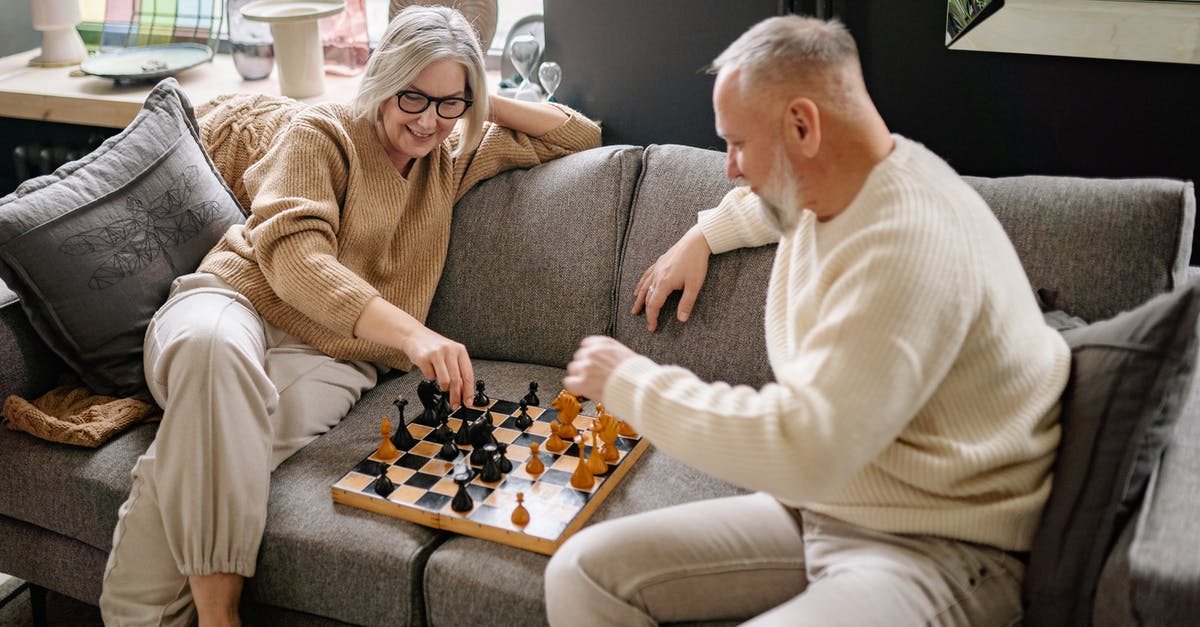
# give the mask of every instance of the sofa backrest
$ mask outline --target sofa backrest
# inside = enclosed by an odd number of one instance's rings
[[[527,170],[510,171],[489,179],[468,192],[455,207],[446,265],[427,320],[429,327],[466,345],[473,358],[524,362],[564,368],[583,336],[607,333],[613,307],[613,287],[620,247],[641,162],[642,147],[606,146],[565,157]]]
[[[989,204],[1013,242],[1033,287],[1058,291],[1057,306],[1088,321],[1104,319],[1137,306],[1160,292],[1171,290],[1184,282],[1191,253],[1196,201],[1192,182],[1162,179],[1093,179],[1041,176],[993,178],[965,177]]]
[[[646,148],[641,176],[635,196],[617,282],[616,314],[612,336],[660,363],[681,365],[706,380],[760,386],[772,379],[766,355],[763,319],[767,282],[774,255],[774,246],[737,250],[711,258],[707,279],[688,323],[679,323],[675,317],[680,294],[671,296],[660,314],[658,331],[648,334],[645,317],[629,315],[634,300],[633,289],[645,270],[696,222],[696,212],[715,206],[734,184],[724,176],[724,153],[677,145],[653,145]]]

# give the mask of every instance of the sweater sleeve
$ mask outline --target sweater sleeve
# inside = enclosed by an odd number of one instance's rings
[[[955,360],[967,334],[976,297],[955,260],[965,244],[946,236],[934,237],[876,225],[855,233],[830,252],[810,284],[819,287],[774,302],[818,297],[818,319],[806,331],[796,328],[790,312],[769,309],[766,317],[787,316],[786,324],[798,335],[793,346],[769,345],[776,380],[760,389],[705,382],[681,367],[658,365],[644,357],[629,358],[611,375],[604,392],[604,403],[665,452],[725,480],[752,490],[764,490],[793,505],[818,500],[840,488],[895,440],[931,396]]]
[[[251,219],[247,222],[245,237],[269,285],[280,299],[314,321],[343,336],[352,336],[354,325],[367,303],[380,292],[338,260],[340,209],[345,197],[348,175],[346,157],[349,138],[333,129],[320,127],[308,120],[296,120],[266,155],[246,173],[246,185],[253,199]]]
[[[768,225],[760,216],[760,199],[747,185],[731,189],[716,207],[699,212],[698,223],[713,253],[717,254],[738,248],[759,246],[779,242],[779,234]]]
[[[461,157],[455,167],[458,183],[455,199],[455,203],[476,184],[507,170],[530,167],[600,145],[600,127],[596,123],[566,106],[555,104],[569,118],[558,127],[539,137],[532,136],[489,122],[484,123],[484,135],[480,145],[473,153]],[[458,140],[457,136],[451,136],[452,144]]]

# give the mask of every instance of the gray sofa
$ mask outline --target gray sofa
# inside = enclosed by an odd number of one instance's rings
[[[608,333],[658,360],[687,366],[705,377],[759,386],[769,379],[761,321],[772,247],[732,252],[715,258],[692,320],[682,325],[666,316],[657,334],[647,334],[643,318],[630,316],[633,285],[644,269],[694,222],[696,210],[714,205],[731,184],[723,175],[722,153],[671,145],[649,147],[605,146],[525,171],[511,171],[482,184],[458,203],[448,260],[429,318],[429,326],[467,345],[492,397],[519,399],[529,381],[539,381],[544,399],[558,391],[563,368],[582,336]],[[250,624],[534,625],[543,623],[542,555],[435,530],[331,502],[330,486],[378,443],[380,416],[394,416],[391,400],[399,393],[414,399],[419,373],[387,376],[338,426],[283,463],[274,474],[258,572],[246,588],[244,612]],[[1051,177],[970,178],[1011,234],[1034,287],[1057,291],[1056,306],[1091,323],[1135,307],[1157,294],[1175,289],[1187,279],[1195,205],[1191,183],[1163,180],[1091,180]],[[94,450],[43,442],[19,431],[0,430],[0,571],[93,604],[97,601],[117,510],[129,488],[132,463],[152,440],[156,425],[144,423]],[[1200,389],[1189,398],[1159,464],[1153,486],[1105,559],[1095,602],[1091,590],[1079,590],[1098,624],[1179,625],[1200,615]],[[708,477],[651,448],[593,516],[593,522],[682,502],[739,493],[739,489]],[[62,366],[32,330],[8,291],[0,316],[0,394],[32,398],[52,386]]]

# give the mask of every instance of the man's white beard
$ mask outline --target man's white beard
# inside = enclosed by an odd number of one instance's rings
[[[769,182],[763,188],[760,194],[760,214],[765,223],[781,235],[789,233],[798,222],[801,209],[799,205],[800,191],[800,182],[793,172],[782,145],[777,145]]]

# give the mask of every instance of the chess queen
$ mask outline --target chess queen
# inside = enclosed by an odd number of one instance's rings
[[[153,318],[145,339],[145,366],[149,389],[165,413],[154,443],[135,464],[131,494],[121,507],[100,601],[105,624],[185,624],[198,617],[201,624],[235,620],[243,578],[253,576],[264,527],[270,470],[335,424],[377,380],[377,367],[418,368],[426,379],[436,380],[455,406],[467,398],[475,378],[466,347],[423,326],[445,260],[453,201],[479,182],[506,170],[531,165],[599,145],[599,126],[565,106],[515,101],[487,94],[482,49],[470,24],[453,8],[412,6],[396,15],[374,51],[352,102],[305,105],[295,101],[248,95],[222,96],[199,110],[205,146],[235,189],[243,181],[249,214],[245,224],[232,227],[192,274],[177,278],[169,298]],[[243,173],[232,165],[250,163]]]

